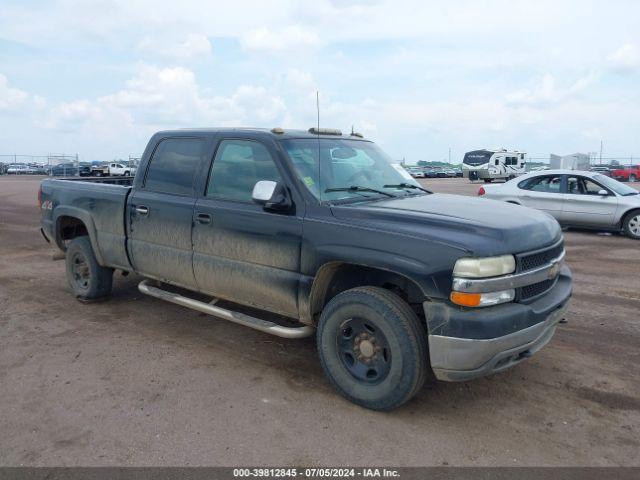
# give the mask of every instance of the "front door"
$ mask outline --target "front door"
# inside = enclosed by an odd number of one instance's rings
[[[193,248],[194,253],[193,260],[195,278],[201,291],[235,302],[257,307],[292,317],[298,317],[297,295],[299,281],[302,229],[302,219],[295,210],[285,213],[270,212],[252,201],[252,189],[259,180],[283,181],[274,156],[262,142],[246,139],[222,139],[219,144],[210,170],[208,184],[203,196],[197,200],[194,211]]]
[[[613,225],[614,218],[618,203],[617,197],[607,189],[590,178],[579,175],[567,175],[565,202],[564,200],[562,218],[564,223],[574,225],[609,227]],[[603,190],[608,193],[605,195],[599,195]]]
[[[191,238],[193,211],[195,202],[194,183],[196,175],[205,159],[208,141],[200,138],[180,137],[162,139],[157,146],[148,164],[143,185],[133,193],[128,206],[130,223],[128,246],[134,268],[140,274],[189,288],[196,288],[192,265],[192,251]]]

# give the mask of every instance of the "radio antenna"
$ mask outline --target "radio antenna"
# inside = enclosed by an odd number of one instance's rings
[[[316,91],[316,99],[317,117],[317,126],[319,132],[320,126],[320,119],[319,100],[319,91]]]
[[[317,120],[317,137],[318,157],[317,162],[318,160],[318,188],[319,198],[322,203],[322,197],[321,174],[321,160],[320,137],[319,138],[320,131],[320,121],[319,98],[319,92],[317,89],[316,94],[316,98]]]

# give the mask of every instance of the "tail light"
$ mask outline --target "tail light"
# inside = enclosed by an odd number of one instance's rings
[[[485,191],[484,187],[480,187],[477,194],[479,196],[485,195],[486,191]]]

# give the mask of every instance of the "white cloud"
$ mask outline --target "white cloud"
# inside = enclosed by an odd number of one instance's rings
[[[317,34],[307,28],[302,27],[297,25],[289,26],[277,31],[274,31],[264,27],[253,30],[240,37],[240,41],[245,50],[263,53],[278,53],[311,50],[318,48],[323,44]]]
[[[27,101],[29,97],[27,93],[19,89],[11,87],[6,76],[0,73],[0,110],[11,110],[19,107]]]
[[[265,87],[252,85],[239,85],[230,96],[217,95],[200,88],[192,71],[184,67],[159,68],[154,66],[142,65],[137,75],[127,81],[122,89],[94,100],[79,100],[60,103],[51,111],[46,127],[63,130],[101,128],[111,122],[114,128],[137,128],[154,129],[191,126],[248,125],[270,125],[285,115],[286,107],[282,99],[268,91]]]
[[[188,62],[197,58],[209,56],[212,52],[212,47],[207,35],[191,33],[181,40],[174,39],[166,36],[152,37],[146,37],[141,40],[136,47],[136,51],[142,55],[154,57],[163,57],[173,61],[184,62]]]
[[[508,103],[517,104],[536,104],[540,105],[545,104],[557,103],[565,100],[571,96],[578,93],[592,85],[598,80],[599,76],[598,72],[592,72],[580,78],[569,86],[565,88],[558,86],[554,75],[547,73],[537,80],[536,84],[529,88],[520,89],[509,94],[505,97]]]
[[[608,60],[610,66],[613,70],[621,72],[628,72],[640,70],[640,48],[635,44],[628,43],[623,45],[613,53],[609,55]]]

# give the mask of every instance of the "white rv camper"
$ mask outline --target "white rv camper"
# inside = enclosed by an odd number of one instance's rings
[[[472,151],[465,153],[462,166],[463,172],[463,176],[472,180],[483,180],[488,183],[496,179],[510,179],[516,177],[525,173],[526,153],[517,150],[509,151],[505,149],[493,150],[484,149]]]

